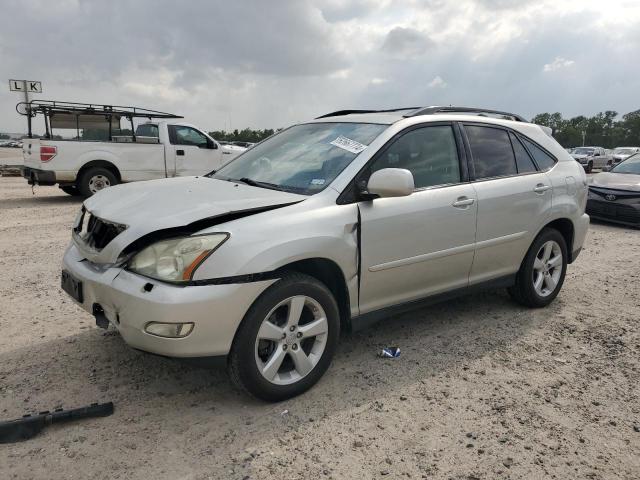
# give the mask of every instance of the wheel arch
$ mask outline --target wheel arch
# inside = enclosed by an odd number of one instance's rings
[[[575,234],[575,227],[573,223],[569,218],[563,217],[552,220],[547,223],[536,233],[536,239],[540,232],[546,228],[551,228],[556,230],[564,237],[567,248],[568,258],[567,264],[573,263],[573,246]]]
[[[331,292],[336,300],[339,309],[341,328],[348,331],[351,327],[350,298],[347,283],[343,271],[336,262],[327,258],[317,257],[294,261],[280,267],[275,272],[290,272],[292,271],[305,274],[315,278],[326,286]]]
[[[79,169],[77,176],[78,181],[84,173],[88,170],[92,168],[104,168],[112,172],[117,178],[118,182],[122,182],[122,178],[119,169],[112,163],[110,161],[97,159],[98,160],[93,160],[86,163]]]

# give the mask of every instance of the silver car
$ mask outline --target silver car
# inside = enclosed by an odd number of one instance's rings
[[[113,325],[131,347],[171,357],[225,357],[232,379],[249,393],[272,402],[294,396],[313,386],[329,367],[342,330],[356,330],[377,321],[389,321],[393,313],[487,287],[507,287],[514,300],[528,307],[545,307],[559,294],[568,266],[580,252],[590,219],[584,212],[588,186],[583,168],[540,127],[509,113],[454,107],[429,107],[383,111],[338,111],[283,130],[208,175],[119,185],[102,191],[85,201],[75,222],[71,242],[63,258],[62,287],[82,308],[94,315],[99,326]]]

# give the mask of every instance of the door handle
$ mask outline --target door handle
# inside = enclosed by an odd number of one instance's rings
[[[185,155],[185,151],[183,149],[180,149],[176,150],[176,155],[179,156],[183,156]]]
[[[471,205],[475,202],[475,199],[462,196],[464,197],[460,197],[451,205],[454,207],[463,209]]]
[[[227,151],[223,151],[222,154],[227,154],[228,155],[232,153],[228,151]]]
[[[550,186],[542,184],[539,184],[533,189],[535,193],[539,193],[541,194],[545,192],[551,188]]]

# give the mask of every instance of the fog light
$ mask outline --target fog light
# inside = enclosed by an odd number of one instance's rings
[[[150,322],[144,328],[145,332],[157,336],[169,338],[183,338],[189,335],[192,331],[194,327],[194,323],[190,322],[186,323],[172,323]]]

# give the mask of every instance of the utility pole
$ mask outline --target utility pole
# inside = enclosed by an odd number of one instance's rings
[[[28,125],[28,137],[32,139],[32,121],[29,102],[29,94],[27,86],[27,81],[23,80],[24,99],[25,103],[26,112]]]
[[[586,131],[584,129],[582,132],[582,146],[585,146]]]

